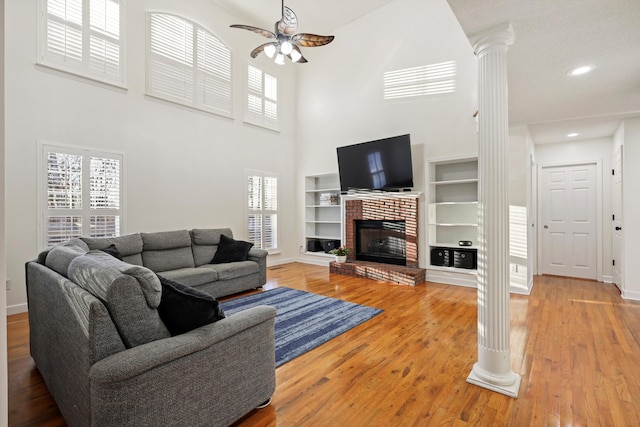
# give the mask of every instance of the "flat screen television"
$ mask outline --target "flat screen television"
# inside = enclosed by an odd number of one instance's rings
[[[410,134],[406,134],[337,148],[337,153],[341,191],[345,192],[349,190],[371,190],[398,191],[413,188],[413,179]]]

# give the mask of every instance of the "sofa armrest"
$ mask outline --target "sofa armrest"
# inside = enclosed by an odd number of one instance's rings
[[[91,380],[102,383],[117,382],[128,379],[146,372],[158,366],[192,354],[217,344],[241,332],[259,324],[269,321],[275,317],[276,311],[273,307],[265,306],[259,306],[242,311],[216,322],[202,326],[187,333],[168,338],[155,341],[117,353],[94,364],[89,372]]]
[[[248,253],[247,260],[253,261],[259,264],[259,286],[265,285],[267,276],[266,271],[267,265],[266,260],[268,253],[266,250],[255,248],[251,248]]]
[[[238,313],[212,324],[206,325],[184,334],[138,346],[108,357],[94,364],[90,370],[91,389],[92,425],[199,425],[205,423],[212,425],[229,425],[271,397],[275,390],[275,355],[274,320],[276,311],[273,307],[259,306]]]

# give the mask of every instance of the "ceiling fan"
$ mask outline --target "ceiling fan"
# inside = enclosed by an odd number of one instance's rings
[[[248,25],[231,25],[230,28],[238,28],[248,30],[275,40],[259,46],[250,53],[251,58],[256,58],[259,53],[264,52],[270,58],[275,58],[275,63],[279,65],[283,65],[285,56],[294,62],[300,63],[304,63],[308,62],[301,53],[300,47],[313,47],[322,46],[328,44],[334,40],[334,36],[324,36],[306,33],[301,33],[295,34],[298,24],[298,19],[294,12],[289,8],[284,5],[284,0],[282,0],[282,16],[280,20],[275,23],[275,32]]]

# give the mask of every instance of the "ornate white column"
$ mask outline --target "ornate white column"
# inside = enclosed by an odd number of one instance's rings
[[[514,34],[510,24],[506,24],[472,40],[479,65],[479,133],[478,174],[479,180],[478,227],[478,360],[467,379],[470,383],[517,398],[521,377],[510,370],[509,247],[508,162],[508,109],[507,86],[507,50],[514,40]]]

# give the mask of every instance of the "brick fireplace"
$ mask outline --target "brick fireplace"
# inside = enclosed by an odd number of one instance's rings
[[[377,262],[369,262],[356,259],[355,251],[350,252],[347,258],[348,262],[343,264],[332,262],[329,269],[333,273],[366,277],[379,280],[410,285],[414,285],[425,281],[425,269],[419,268],[418,227],[418,196],[414,194],[410,195],[380,194],[382,195],[345,196],[344,207],[345,246],[352,249],[356,247],[356,220],[375,220],[404,221],[406,247],[405,252],[406,266],[395,265]]]

